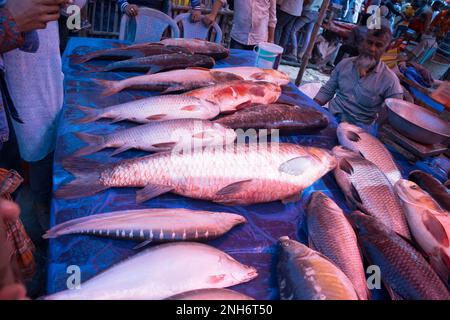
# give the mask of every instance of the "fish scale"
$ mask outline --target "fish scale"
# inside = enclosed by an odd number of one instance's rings
[[[361,210],[379,219],[400,234],[409,239],[411,238],[405,215],[400,202],[394,191],[392,186],[389,181],[376,165],[353,153],[348,154],[344,157],[338,154],[339,147],[333,149],[333,151],[338,158],[338,165],[334,172],[337,182],[346,195],[349,200]],[[344,167],[345,163],[350,164],[352,172],[350,173],[346,172]],[[358,194],[356,198],[352,190],[352,185]],[[361,203],[357,198],[361,199]]]

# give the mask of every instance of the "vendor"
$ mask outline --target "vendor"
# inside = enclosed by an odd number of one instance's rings
[[[339,63],[333,71],[329,80],[320,90],[314,99],[318,103],[323,106],[329,101],[329,109],[339,122],[343,121],[355,124],[363,128],[372,134],[376,134],[377,126],[376,122],[384,100],[388,98],[403,98],[403,91],[398,78],[380,59],[388,47],[390,43],[392,35],[390,30],[384,26],[379,29],[375,29],[369,30],[359,49],[359,55],[355,57],[344,59]]]
[[[252,50],[257,45],[262,42],[274,42],[275,28],[277,23],[276,10],[276,0],[242,0],[238,1],[228,0],[215,0],[211,13],[205,16],[203,20],[208,26],[214,22],[221,7],[229,3],[230,7],[234,9],[234,13],[233,24],[231,32],[231,40],[230,47],[235,49]]]
[[[139,11],[139,7],[146,7],[158,10],[165,13],[169,15],[170,11],[170,0],[118,0],[118,4],[121,9],[121,11],[131,17],[137,16]],[[201,11],[200,0],[191,0],[190,2],[193,10],[192,13],[192,21],[196,22],[200,21],[201,15]]]

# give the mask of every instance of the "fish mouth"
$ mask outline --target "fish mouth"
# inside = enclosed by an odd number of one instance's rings
[[[245,279],[247,281],[249,281],[257,277],[258,275],[258,271],[253,267],[249,267],[250,270],[247,273],[247,275]]]

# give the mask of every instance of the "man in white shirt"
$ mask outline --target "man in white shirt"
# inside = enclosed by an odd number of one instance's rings
[[[209,25],[214,22],[221,7],[229,3],[234,12],[233,24],[231,32],[231,48],[251,50],[259,43],[264,42],[274,42],[275,28],[277,23],[276,10],[276,0],[241,0],[237,1],[229,0],[217,0],[214,4],[211,13],[205,16],[203,20],[205,24]]]
[[[277,24],[275,32],[275,42],[284,48],[288,45],[290,39],[289,35],[295,21],[295,19],[301,15],[303,7],[303,0],[277,0],[278,7],[277,8]]]

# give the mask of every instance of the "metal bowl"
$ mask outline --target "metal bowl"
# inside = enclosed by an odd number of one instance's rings
[[[437,144],[439,143],[447,145],[450,143],[450,123],[440,118],[434,113],[420,106],[398,99],[389,98],[385,100],[386,105],[388,109],[388,118],[390,123],[394,128],[405,136],[422,144]]]

